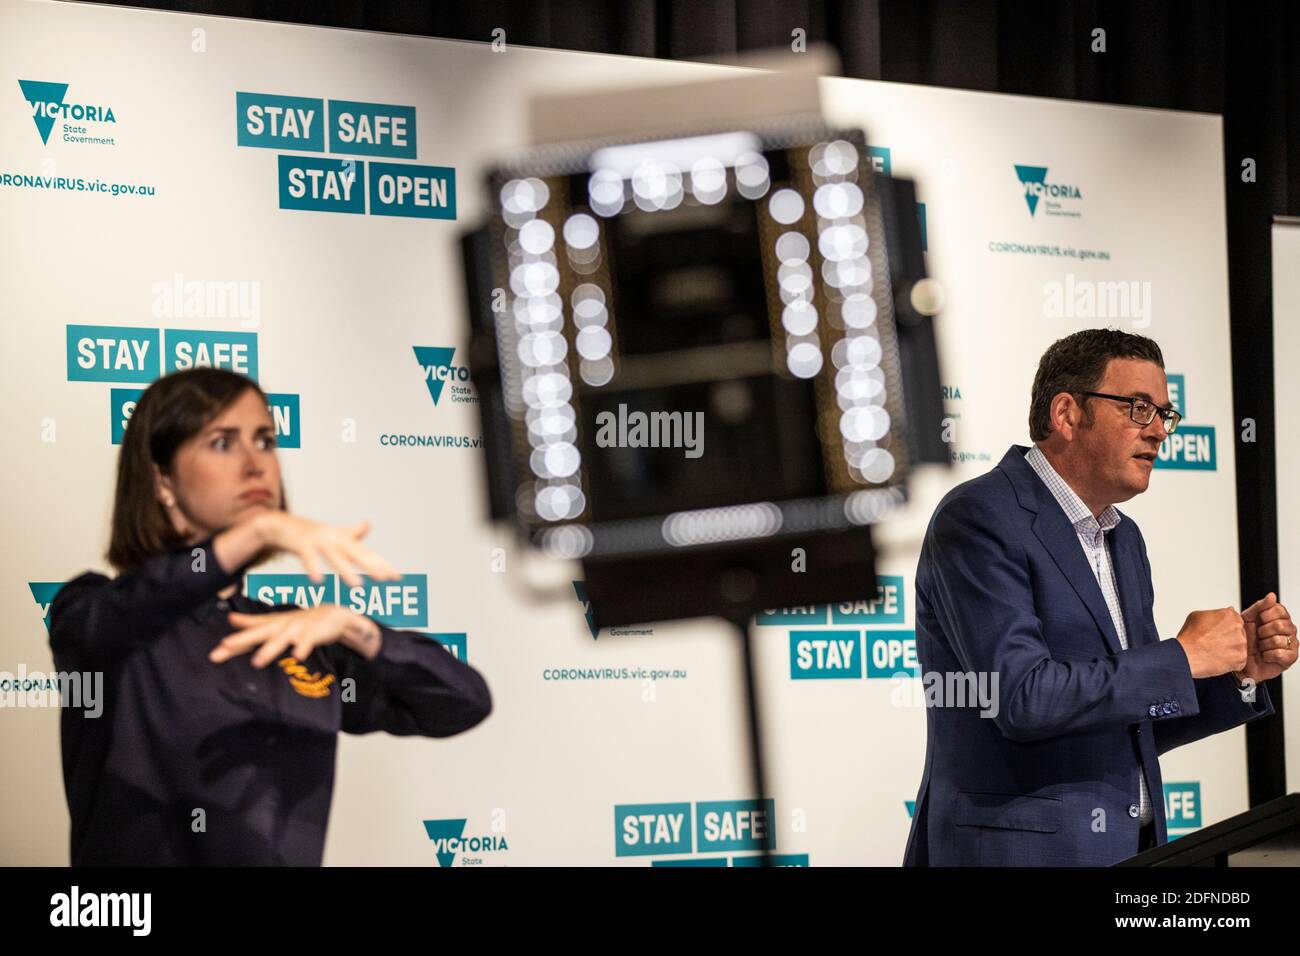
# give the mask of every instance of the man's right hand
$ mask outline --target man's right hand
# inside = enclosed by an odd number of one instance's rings
[[[1248,654],[1246,629],[1241,614],[1231,607],[1218,609],[1195,611],[1190,613],[1177,637],[1189,661],[1193,678],[1213,677],[1245,668]]]

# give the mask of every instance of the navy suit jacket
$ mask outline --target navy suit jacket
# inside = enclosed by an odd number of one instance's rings
[[[927,753],[903,865],[1108,865],[1135,854],[1139,849],[1138,772],[1143,771],[1151,795],[1158,842],[1167,842],[1159,754],[1274,711],[1265,686],[1258,685],[1254,703],[1244,701],[1230,675],[1195,680],[1179,641],[1159,639],[1152,612],[1154,595],[1144,541],[1135,521],[1126,516],[1107,534],[1129,648],[1122,649],[1102,593],[1076,533],[1056,499],[1024,457],[1028,447],[1013,445],[996,468],[949,491],[930,520],[916,574],[916,649],[922,672],[997,674],[997,715],[981,717],[979,706],[927,706]]]

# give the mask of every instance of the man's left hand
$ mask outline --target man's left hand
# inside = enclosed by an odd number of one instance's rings
[[[1253,679],[1257,683],[1276,677],[1292,665],[1300,654],[1300,642],[1297,638],[1297,628],[1285,606],[1278,602],[1275,592],[1269,592],[1266,596],[1241,612],[1246,631],[1248,656],[1245,668],[1238,673],[1240,677]]]

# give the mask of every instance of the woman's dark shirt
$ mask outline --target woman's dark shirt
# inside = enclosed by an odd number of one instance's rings
[[[236,594],[225,602],[217,592],[242,581],[244,568],[225,573],[216,559],[211,536],[203,542],[154,557],[137,569],[113,579],[88,571],[61,587],[50,608],[50,638],[56,670],[64,672],[104,671],[103,714],[93,719],[70,707],[61,712],[62,768],[71,819],[72,865],[320,865],[332,793],[337,732],[447,737],[475,726],[492,710],[485,680],[434,640],[381,627],[381,650],[372,662],[339,643],[314,648],[305,661],[296,662],[288,651],[262,669],[250,666],[255,649],[216,665],[207,656],[218,642],[234,631],[226,612],[275,613],[294,608],[273,606]]]

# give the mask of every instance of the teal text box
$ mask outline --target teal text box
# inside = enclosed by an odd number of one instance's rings
[[[1212,471],[1216,469],[1216,446],[1214,426],[1185,425],[1180,423],[1176,432],[1166,437],[1159,447],[1154,467],[1158,469],[1179,470]]]
[[[774,822],[774,800],[760,799],[696,802],[696,843],[699,853],[709,853],[771,849],[775,847]]]
[[[92,325],[66,325],[66,368],[68,381],[126,383],[148,383],[159,377],[161,365],[159,342],[160,336],[157,328]]]
[[[414,107],[343,100],[329,100],[330,129],[330,153],[404,159],[416,159],[416,112]]]
[[[275,427],[277,446],[283,448],[301,448],[301,438],[300,396],[296,393],[267,393],[268,409]]]
[[[868,630],[865,636],[867,671],[867,679],[886,679],[901,675],[920,677],[919,664],[916,654],[915,630]]]
[[[112,444],[121,445],[126,427],[144,390],[127,388],[112,388],[110,392],[110,431]]]
[[[365,161],[281,154],[278,158],[278,176],[279,208],[284,209],[328,212],[350,214],[365,214],[365,197],[366,165]]]
[[[450,167],[372,162],[369,176],[369,210],[371,215],[451,220],[456,219],[456,192],[455,169]]]
[[[239,91],[236,95],[237,146],[285,149],[315,152],[324,152],[325,109],[323,99]]]
[[[832,624],[856,624],[860,625],[901,624],[905,618],[905,595],[904,578],[900,575],[882,575],[877,578],[876,594],[868,601],[842,602],[831,605]]]
[[[689,803],[647,803],[647,804],[615,805],[615,852],[617,857],[682,854],[691,852],[691,807]]]
[[[355,587],[347,586],[345,582],[340,583],[340,603],[359,613],[369,616],[390,627],[425,627],[428,619],[427,574],[410,573],[402,575],[398,581],[378,581],[367,575],[361,575],[362,584]]]
[[[290,572],[286,573],[250,573],[245,576],[247,597],[272,605],[287,606],[292,605],[305,608],[338,603],[338,577],[334,574],[322,574],[322,581],[315,582],[305,573]]]
[[[1202,824],[1201,786],[1199,780],[1189,782],[1164,782],[1163,787],[1166,818],[1167,829],[1190,829],[1199,828]]]
[[[258,341],[256,333],[219,330],[166,329],[165,334],[165,370],[170,372],[199,367],[222,368],[245,375],[256,381],[258,377]]]
[[[767,609],[756,615],[755,622],[758,626],[779,625],[803,625],[807,626],[822,625],[827,624],[827,605],[814,605],[808,606],[773,609]]]
[[[850,630],[805,630],[795,629],[789,635],[790,667],[792,679],[831,679],[862,678],[861,632]]]

